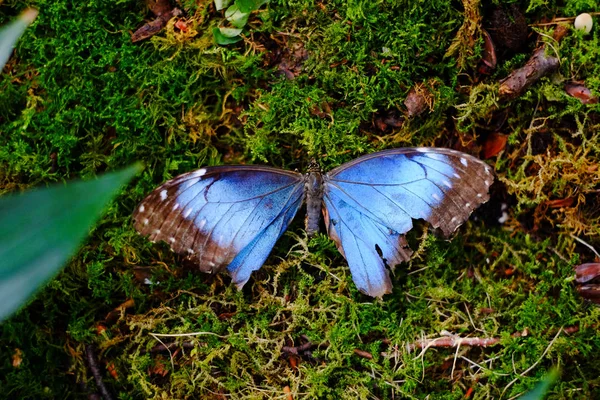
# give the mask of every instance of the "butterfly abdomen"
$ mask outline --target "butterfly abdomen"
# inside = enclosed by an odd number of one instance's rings
[[[305,176],[305,182],[306,204],[307,207],[305,223],[305,228],[308,236],[311,237],[315,235],[319,230],[319,223],[323,205],[323,177],[320,171],[310,171]]]

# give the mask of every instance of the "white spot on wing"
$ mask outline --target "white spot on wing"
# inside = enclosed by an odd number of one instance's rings
[[[466,203],[465,206],[465,208],[470,208],[470,203]]]
[[[460,179],[460,177],[457,173],[453,173],[454,178],[459,179]]]
[[[191,175],[195,177],[201,177],[206,174],[207,171],[204,167],[193,172],[192,173]]]
[[[146,217],[143,221],[144,226],[145,225],[148,225],[149,221]]]
[[[440,201],[441,200],[438,194],[437,193],[433,193],[432,196],[432,198],[436,200],[436,201]]]
[[[479,198],[483,197],[482,194],[478,193],[477,196]]]
[[[455,222],[457,218],[456,217],[452,217],[451,222]]]
[[[491,172],[489,168],[485,168],[486,173],[489,175],[491,175]]]
[[[178,209],[180,205],[178,204],[180,203],[175,203],[172,209],[174,211]]]
[[[170,237],[169,240],[172,244],[173,243],[175,242],[175,238],[174,237]]]
[[[192,207],[188,207],[190,208],[187,208],[183,214],[183,217],[186,218],[190,215],[192,211]]]
[[[153,233],[157,235],[161,233],[162,232],[158,229],[155,229]]]
[[[167,190],[165,189],[160,192],[160,197],[162,201],[166,200],[168,196],[167,194]]]
[[[461,156],[460,162],[461,160],[461,164],[463,164],[466,168],[468,165],[468,163],[466,158],[462,157]]]
[[[490,182],[487,180],[485,180],[485,185],[488,186],[490,185]]]
[[[139,206],[139,212],[142,213],[145,211],[145,208],[143,204]]]
[[[451,183],[446,180],[443,180],[442,182],[446,187],[451,188],[452,188],[452,187]]]
[[[423,147],[418,147],[414,149],[418,152],[423,153],[424,153],[428,151],[428,149]]]
[[[202,219],[199,223],[197,227],[200,231],[205,225],[207,221],[205,220],[207,219]]]

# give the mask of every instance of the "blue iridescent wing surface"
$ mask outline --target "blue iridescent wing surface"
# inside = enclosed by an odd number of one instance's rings
[[[412,219],[422,219],[428,221],[434,228],[438,228],[446,235],[453,233],[469,216],[474,209],[489,199],[488,190],[494,179],[491,167],[479,160],[466,154],[449,149],[433,148],[399,148],[371,154],[342,165],[325,175],[324,201],[325,205],[325,222],[329,233],[348,262],[355,283],[361,291],[377,298],[391,292],[392,285],[386,265],[391,267],[410,258],[411,252],[404,236],[413,226]]]
[[[195,262],[203,272],[215,272],[226,267],[238,289],[246,283],[252,272],[260,268],[267,258],[278,238],[282,235],[300,207],[304,198],[303,179],[302,174],[267,167],[253,166],[219,166],[204,168],[178,176],[157,188],[140,203],[133,215],[135,229],[142,235],[148,235],[151,241],[166,241],[175,252],[185,255]]]

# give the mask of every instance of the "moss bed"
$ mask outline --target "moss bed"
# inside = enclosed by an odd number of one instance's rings
[[[398,398],[463,399],[514,398],[530,389],[555,366],[562,372],[547,398],[600,398],[600,308],[579,297],[574,281],[574,265],[594,261],[594,254],[582,241],[600,250],[600,104],[584,104],[564,91],[566,81],[582,81],[593,94],[600,95],[600,30],[596,25],[588,36],[571,28],[561,42],[552,41],[552,19],[600,10],[595,0],[463,1],[343,1],[273,0],[252,15],[238,44],[215,46],[211,30],[225,20],[210,1],[179,0],[176,4],[184,13],[150,39],[132,44],[131,33],[154,18],[142,0],[0,1],[0,22],[5,23],[29,6],[41,10],[38,19],[26,32],[0,78],[0,194],[77,178],[89,178],[142,160],[145,168],[112,204],[68,265],[30,304],[0,326],[0,399],[83,399],[99,390],[85,361],[85,346],[93,344],[104,384],[118,399],[394,399]],[[204,165],[256,163],[303,171],[311,157],[318,157],[325,170],[378,149],[408,146],[447,146],[485,159],[498,174],[489,201],[447,242],[420,224],[408,237],[417,252],[412,261],[395,268],[393,292],[380,301],[357,292],[345,261],[324,233],[308,241],[299,216],[268,259],[241,292],[226,277],[201,274],[162,244],[151,244],[132,229],[131,211],[147,193],[165,180]],[[519,51],[500,53],[497,68],[485,75],[478,68],[485,47],[479,29],[488,26],[497,7],[521,10],[529,27],[527,40]],[[498,98],[499,81],[527,61],[540,39],[561,62],[558,71],[541,79],[518,98],[505,102]],[[499,340],[492,346],[433,347],[409,351],[410,343],[449,335]],[[415,85],[428,88],[427,111],[409,119],[403,102]],[[504,150],[485,158],[483,148],[499,134],[507,140]],[[156,334],[196,334],[166,337]],[[186,32],[175,25],[184,20]]]

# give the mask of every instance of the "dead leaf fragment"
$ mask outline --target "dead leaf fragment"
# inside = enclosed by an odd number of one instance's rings
[[[593,104],[598,103],[598,98],[592,94],[590,90],[581,82],[572,82],[565,85],[565,90],[569,95],[578,99],[584,104]]]
[[[118,321],[118,320],[122,313],[123,313],[128,309],[134,307],[135,303],[133,299],[128,299],[123,303],[118,306],[113,310],[108,313],[105,318],[105,322],[109,325],[111,325]]]
[[[494,132],[489,135],[487,139],[483,145],[483,158],[488,159],[499,154],[499,153],[505,149],[507,141],[508,136],[497,132]]]
[[[590,285],[583,285],[578,287],[577,290],[581,296],[587,300],[600,305],[600,284],[592,284]]]
[[[404,102],[408,112],[408,116],[411,117],[417,116],[423,113],[427,110],[431,110],[433,105],[433,96],[429,90],[422,84],[417,84],[410,90]]]
[[[12,366],[15,368],[19,368],[22,362],[22,352],[19,348],[15,348],[15,350],[12,356]]]
[[[497,58],[496,53],[495,46],[492,39],[490,35],[486,30],[482,29],[482,34],[484,41],[484,45],[482,57],[481,61],[483,65],[480,65],[479,72],[483,74],[490,74],[497,64]]]
[[[587,263],[579,265],[575,267],[576,275],[576,281],[579,283],[587,283],[592,281],[596,279],[600,280],[600,263]]]
[[[568,197],[563,199],[549,200],[545,202],[548,207],[553,208],[566,208],[571,207],[574,203],[575,199],[572,197]]]

